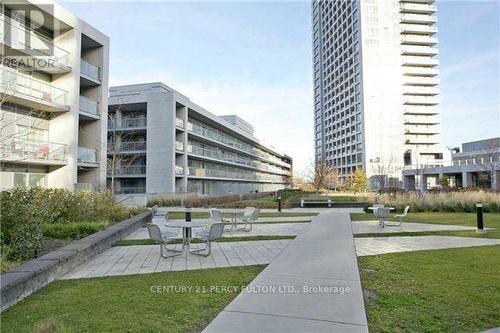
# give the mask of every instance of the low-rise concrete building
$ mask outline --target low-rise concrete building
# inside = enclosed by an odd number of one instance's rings
[[[464,143],[461,150],[453,152],[451,161],[438,165],[413,165],[403,171],[404,187],[407,190],[417,190],[425,191],[430,187],[438,184],[439,179],[446,178],[450,186],[457,187],[476,187],[489,188],[500,190],[500,137],[496,138]]]
[[[273,191],[286,187],[290,184],[292,168],[292,159],[260,141],[253,136],[253,127],[237,116],[216,116],[194,103],[187,97],[161,83],[148,83],[110,88],[108,135],[108,187],[113,188],[116,194],[136,197],[135,202],[142,203],[149,195],[191,193],[219,195],[219,194]]]
[[[41,3],[37,1],[7,1],[2,1],[0,12],[0,179],[0,188],[25,187],[44,187],[74,189],[98,189],[105,186],[106,176],[106,137],[109,42],[108,37],[57,4],[48,0]]]

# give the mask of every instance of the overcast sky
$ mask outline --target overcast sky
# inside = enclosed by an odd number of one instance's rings
[[[218,115],[237,114],[254,125],[260,138],[294,158],[295,170],[301,170],[311,162],[313,154],[312,77],[311,62],[310,2],[229,1],[177,2],[88,2],[60,1],[63,5],[109,36],[111,40],[110,65],[110,85],[117,85],[160,81],[188,96],[191,100]],[[499,1],[438,1],[438,20],[441,73],[443,145],[456,146],[462,142],[500,135],[499,83],[500,69],[499,59],[500,23]]]

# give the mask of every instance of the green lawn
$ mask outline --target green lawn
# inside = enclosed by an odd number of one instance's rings
[[[261,212],[258,217],[298,217],[305,216],[310,217],[318,215],[318,213],[310,212]],[[183,212],[168,212],[168,219],[185,219],[185,213]],[[192,219],[200,219],[209,218],[208,212],[192,212],[191,215]]]
[[[252,236],[230,237],[223,237],[213,242],[233,242],[250,241],[273,240],[289,239],[293,239],[297,236],[291,235],[283,235],[267,236],[261,235],[263,236]],[[150,239],[127,239],[125,240],[120,240],[114,243],[113,246],[120,246],[143,245],[153,245],[158,244]],[[191,241],[191,243],[201,243],[202,241],[196,238]],[[175,243],[180,245],[182,243],[182,239],[178,239]]]
[[[362,285],[365,293],[365,301],[370,332],[475,332],[500,326],[500,255],[500,245],[468,248],[413,252],[361,257],[359,259]]]
[[[33,332],[34,328],[41,325],[49,326],[50,321],[55,326],[59,326],[60,331],[75,332],[190,332],[201,331],[239,292],[214,292],[213,286],[243,286],[249,283],[265,266],[254,266],[158,273],[73,280],[62,280],[54,282],[2,313],[1,323],[3,332]],[[152,292],[164,287],[179,286],[193,287],[189,292]],[[46,330],[42,332],[53,332],[58,330]]]
[[[500,213],[484,213],[484,226],[487,228],[494,228],[494,230],[488,230],[486,234],[476,234],[475,230],[467,231],[449,231],[427,232],[412,233],[370,234],[366,234],[356,235],[356,237],[374,237],[381,236],[385,237],[389,236],[440,235],[471,237],[496,238],[500,238]],[[433,212],[431,213],[409,213],[407,217],[403,221],[408,222],[425,223],[436,224],[455,225],[475,227],[477,226],[476,217],[476,213],[449,213]],[[363,213],[351,213],[351,221],[361,221],[376,220],[373,214]],[[390,220],[395,221],[392,217]]]

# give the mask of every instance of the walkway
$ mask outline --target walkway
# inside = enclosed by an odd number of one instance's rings
[[[367,324],[350,220],[347,210],[333,210],[323,212],[312,220],[309,227],[285,248],[251,283],[246,290],[236,297],[209,325],[203,332],[286,332],[290,331],[313,332],[367,332]]]
[[[385,233],[413,232],[422,232],[445,231],[470,230],[475,230],[475,228],[471,227],[451,225],[436,224],[416,223],[404,223],[400,226],[386,226],[385,228],[381,228],[378,221],[352,221],[353,234]],[[387,224],[393,223],[395,222],[387,222]]]
[[[464,237],[442,236],[409,236],[405,237],[378,237],[356,238],[355,241],[357,255],[361,256],[385,254],[389,253],[439,249],[455,248],[481,246],[500,244],[500,239],[493,239]]]
[[[270,240],[266,241],[228,242],[212,242],[212,254],[207,257],[183,254],[172,258],[165,259],[160,256],[160,249],[158,245],[147,245],[121,246],[113,247],[92,259],[84,265],[65,275],[62,279],[86,278],[118,275],[139,274],[157,272],[226,267],[244,266],[270,263],[290,242],[290,240]],[[192,244],[193,248],[202,244]]]

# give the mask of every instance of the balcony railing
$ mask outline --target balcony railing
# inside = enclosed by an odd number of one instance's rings
[[[93,191],[97,188],[91,183],[75,183],[74,186],[75,192],[86,191]]]
[[[177,151],[182,151],[184,150],[184,146],[182,142],[176,141],[175,146]]]
[[[205,168],[189,167],[189,176],[198,177],[205,177],[226,178],[248,180],[262,181],[279,182],[283,182],[283,176],[277,176],[258,174],[250,172],[236,171],[222,170],[209,168]]]
[[[416,105],[435,105],[439,104],[439,99],[435,97],[431,97],[415,95],[404,95],[403,99],[403,103],[405,104]]]
[[[145,175],[146,173],[146,165],[131,165],[127,166],[124,166],[120,167],[116,167],[114,175],[131,175],[129,176],[136,175],[134,176],[141,175]],[[106,174],[111,175],[112,174],[111,170],[108,170]]]
[[[434,25],[430,26],[428,25],[416,24],[402,24],[400,25],[401,29],[401,32],[406,33],[413,33],[418,34],[433,35],[437,33],[438,32],[438,28]]]
[[[79,107],[80,111],[94,115],[98,116],[98,103],[84,96],[80,96],[79,103]]]
[[[68,92],[62,89],[57,88],[49,84],[32,78],[22,74],[16,70],[5,66],[0,66],[1,75],[0,88],[3,93],[33,100],[41,104],[51,104],[64,109],[69,108],[68,97]]]
[[[121,128],[141,128],[146,127],[146,119],[145,117],[143,118],[123,118],[121,122]]]
[[[48,161],[57,162],[64,162],[68,159],[66,155],[67,149],[67,145],[63,144],[17,138],[0,138],[0,158],[3,160],[13,160],[17,161],[30,160]]]
[[[45,64],[36,68],[49,69],[50,66],[56,66],[65,71],[69,71],[71,66],[70,61],[70,53],[54,44],[53,40],[39,34],[35,33],[22,23],[8,18],[0,12],[0,43],[4,44],[17,51],[20,51],[36,59],[45,61],[41,63]],[[30,45],[26,45],[26,40],[30,39]]]
[[[178,118],[176,118],[176,126],[180,128],[184,128],[184,121],[182,119]]]
[[[434,77],[438,75],[439,75],[439,69],[435,68],[427,67],[405,66],[401,69],[403,70],[403,74],[408,75],[412,75],[426,77]]]
[[[121,149],[121,151],[145,151],[146,149],[146,141],[132,141],[128,142],[122,142],[120,147]]]
[[[83,147],[78,147],[78,162],[85,163],[98,163],[97,154],[97,150],[95,149]]]
[[[183,175],[184,173],[184,168],[180,166],[177,166],[176,164],[175,169],[175,174],[178,175]]]
[[[121,187],[114,192],[117,194],[139,194],[147,192],[145,186],[136,186],[134,187]]]
[[[80,73],[90,78],[95,80],[100,81],[100,69],[99,67],[94,65],[83,59],[81,59],[81,68]]]

